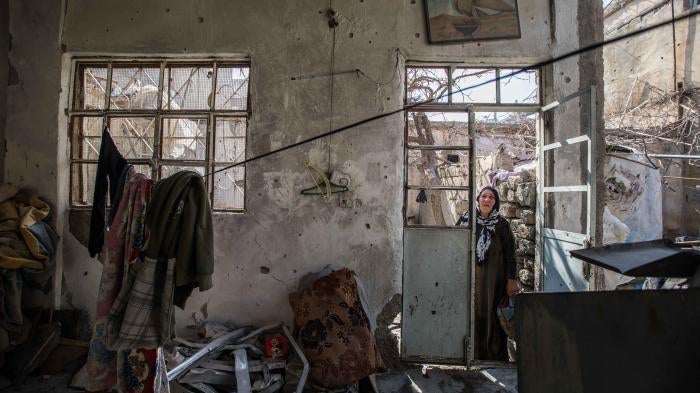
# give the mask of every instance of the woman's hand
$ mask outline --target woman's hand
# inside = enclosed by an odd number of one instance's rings
[[[506,292],[508,296],[513,296],[520,292],[520,286],[517,280],[509,279],[508,278],[507,283]]]

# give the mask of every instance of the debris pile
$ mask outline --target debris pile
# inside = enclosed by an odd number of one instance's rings
[[[537,187],[535,171],[533,169],[517,172],[500,183],[497,187],[501,201],[500,211],[503,216],[509,220],[515,238],[518,278],[525,291],[532,291],[534,286],[534,264],[536,231],[535,227]]]
[[[304,387],[309,369],[308,363],[303,353],[284,324],[280,323],[257,329],[246,327],[233,329],[226,325],[205,321],[198,325],[198,339],[175,338],[175,346],[166,351],[167,378],[173,392],[194,392],[211,393],[235,391],[239,393],[250,393],[254,392],[271,393],[283,390],[301,392]]]

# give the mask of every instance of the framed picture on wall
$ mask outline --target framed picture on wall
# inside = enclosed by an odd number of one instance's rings
[[[520,38],[520,29],[517,0],[424,0],[428,39],[430,43],[439,43],[473,41],[483,40]]]

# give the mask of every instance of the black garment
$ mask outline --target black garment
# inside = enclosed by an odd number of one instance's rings
[[[127,165],[127,162],[119,151],[106,127],[103,131],[94,189],[93,205],[91,214],[91,218],[88,248],[90,256],[93,257],[101,251],[104,241],[105,215],[106,207],[106,194],[109,188],[110,201],[114,201],[118,190],[117,185],[124,169]]]
[[[111,226],[117,210],[120,203],[124,188],[126,182],[128,178],[129,169],[134,167],[131,165],[126,165],[122,171],[117,184],[114,199],[111,199],[110,202],[111,207],[109,213],[109,217],[107,223],[107,225]]]
[[[507,279],[516,279],[515,242],[509,223],[505,218],[500,217],[495,229],[488,252],[486,264],[476,264],[475,277],[475,299],[474,303],[475,309],[475,358],[479,360],[488,360],[507,361],[506,335],[498,321],[496,310],[498,303],[506,294]],[[477,234],[481,229],[477,223]]]

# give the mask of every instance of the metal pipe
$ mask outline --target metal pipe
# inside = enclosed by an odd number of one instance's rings
[[[304,354],[302,350],[296,342],[285,324],[281,324],[281,326],[285,335],[296,352],[303,364],[303,370],[298,382],[297,387],[295,393],[302,393],[304,389],[305,384],[310,368],[309,363]]]
[[[667,175],[661,177],[666,178],[685,180],[689,180],[700,181],[700,178],[685,177],[669,176],[665,176]]]
[[[649,157],[659,158],[678,159],[687,159],[691,160],[700,159],[700,155],[684,155],[664,154],[648,154]]]
[[[256,330],[243,337],[234,339],[234,343],[239,344],[264,332],[267,331],[283,326],[283,322],[279,322],[274,324],[263,327]]]
[[[407,185],[406,188],[410,190],[438,190],[453,191],[451,190],[458,191],[467,191],[472,188],[468,186],[453,186],[431,185]]]
[[[252,393],[251,383],[248,368],[248,361],[246,351],[245,349],[238,349],[234,351],[235,363],[235,372],[237,388],[237,393]]]
[[[606,155],[617,158],[632,162],[654,169],[658,169],[659,168],[655,167],[648,163],[636,160],[622,156],[616,153],[606,153]]]
[[[228,343],[237,339],[243,335],[247,329],[241,328],[226,334],[215,339],[199,351],[179,365],[167,372],[167,378],[169,382],[174,380],[181,376],[185,372],[196,365],[199,361],[203,360],[205,356],[217,350]]]
[[[679,159],[689,159],[693,160],[696,159],[700,159],[700,155],[696,155],[674,154],[659,154],[651,153],[646,155],[650,157],[656,158]],[[606,153],[609,155],[642,155],[645,153],[623,152],[616,152],[612,153]]]

